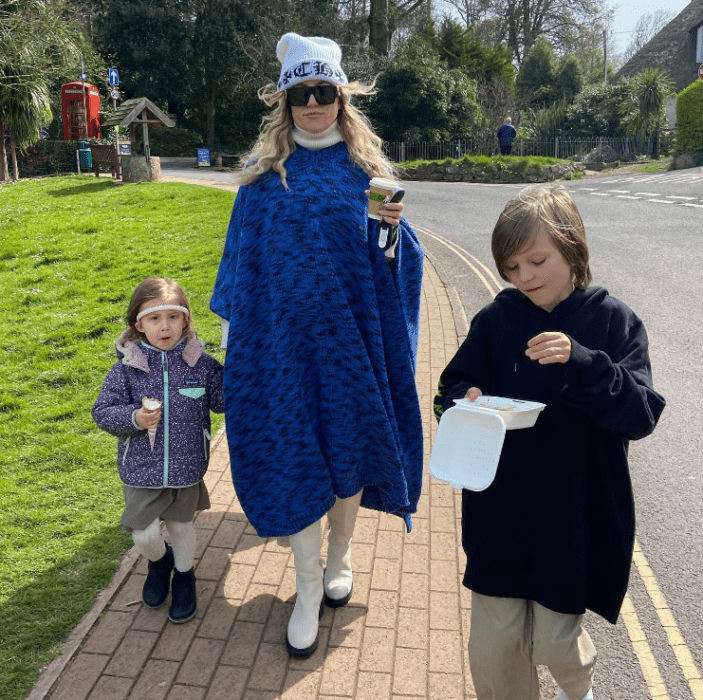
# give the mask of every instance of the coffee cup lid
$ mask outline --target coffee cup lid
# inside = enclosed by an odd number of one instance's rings
[[[375,185],[381,187],[385,187],[394,188],[398,187],[398,183],[395,182],[389,179],[378,177],[373,177],[370,182],[371,185]]]

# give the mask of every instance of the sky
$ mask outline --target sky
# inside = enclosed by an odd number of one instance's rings
[[[605,5],[617,8],[613,28],[615,34],[614,38],[617,42],[619,52],[625,51],[631,39],[631,33],[634,29],[640,16],[648,13],[652,13],[660,9],[671,11],[676,16],[689,4],[689,0],[608,0]]]

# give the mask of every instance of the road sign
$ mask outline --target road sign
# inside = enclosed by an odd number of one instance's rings
[[[85,72],[81,72],[80,77],[81,80],[83,81],[87,81],[88,79],[88,74]]]
[[[110,90],[110,95],[111,99],[116,100],[120,98],[120,94],[119,90],[115,89]]]
[[[702,63],[699,67],[698,72],[699,77],[702,81],[703,79],[703,65]]]
[[[209,149],[203,148],[197,148],[197,154],[198,166],[210,167],[210,153]]]
[[[119,76],[117,68],[111,68],[108,70],[109,84],[112,86],[119,86]]]

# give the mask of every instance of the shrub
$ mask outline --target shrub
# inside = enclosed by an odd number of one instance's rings
[[[380,136],[386,141],[437,141],[450,138],[454,134],[473,133],[480,118],[480,112],[477,101],[475,81],[469,78],[459,69],[451,69],[439,59],[436,49],[417,39],[393,60],[377,81],[378,94],[369,102],[367,113]]]
[[[609,84],[588,87],[575,98],[574,102],[568,109],[562,125],[563,133],[573,138],[582,137],[586,138],[599,137],[619,137],[625,134],[620,122],[620,105],[623,99],[627,86],[627,81],[621,81],[615,85]]]
[[[22,152],[18,152],[18,165],[21,177],[28,177],[46,175],[54,175],[60,173],[77,172],[76,155],[77,143],[72,141],[58,141],[40,140]]]
[[[693,159],[696,165],[703,165],[703,81],[697,80],[679,94],[677,100],[677,122],[678,126],[676,135],[675,156],[690,155]]]

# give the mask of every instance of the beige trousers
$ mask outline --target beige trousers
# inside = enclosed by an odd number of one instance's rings
[[[469,661],[478,700],[539,700],[539,687],[536,665],[547,666],[558,684],[570,700],[581,700],[591,689],[596,658],[596,650],[588,634],[581,626],[583,616],[558,613],[535,602],[522,599],[491,597],[472,592],[472,607],[469,646]]]

